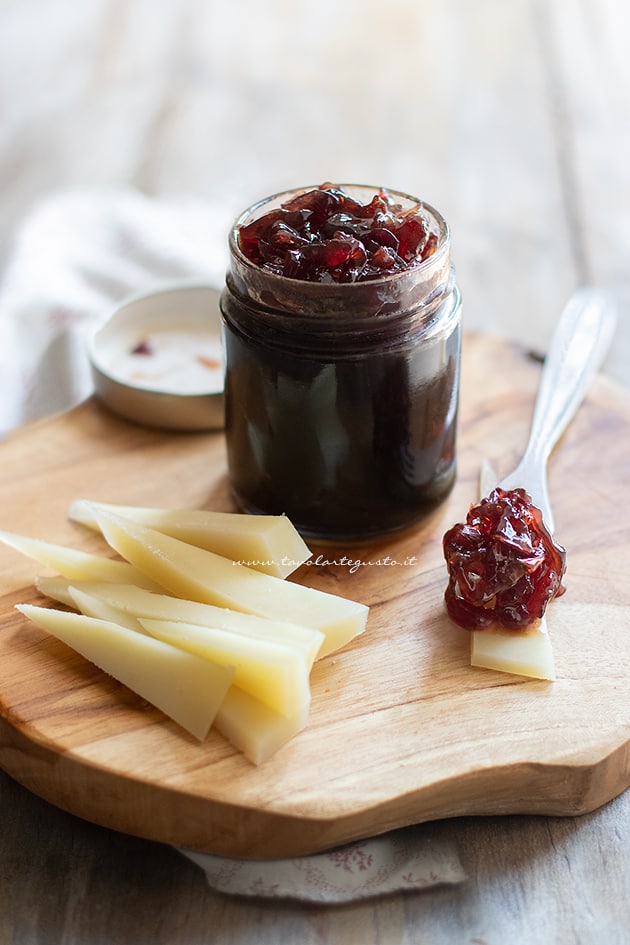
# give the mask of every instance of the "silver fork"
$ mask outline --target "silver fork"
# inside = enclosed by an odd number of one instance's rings
[[[541,509],[545,523],[551,532],[554,528],[554,519],[548,496],[547,475],[547,461],[553,449],[575,414],[606,355],[614,334],[617,317],[614,303],[607,293],[592,287],[582,287],[571,296],[561,315],[544,362],[531,425],[529,439],[523,456],[513,471],[498,483],[502,489],[524,488],[529,494],[534,505]],[[482,467],[480,482],[482,496],[486,495],[497,484],[489,463]]]

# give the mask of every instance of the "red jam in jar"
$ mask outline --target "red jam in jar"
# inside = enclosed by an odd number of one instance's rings
[[[419,205],[405,209],[388,192],[381,189],[367,204],[363,204],[342,190],[326,184],[318,189],[299,193],[283,202],[281,206],[240,227],[236,238],[241,252],[252,262],[269,272],[295,279],[323,282],[351,282],[375,279],[418,266],[436,251],[437,236]]]
[[[541,511],[532,505],[530,496],[524,489],[504,490],[497,488],[477,505],[470,508],[465,522],[454,525],[443,537],[443,548],[450,579],[445,594],[447,611],[454,622],[468,630],[480,630],[491,626],[508,630],[525,630],[543,616],[549,600],[565,592],[562,581],[566,565],[566,551],[556,544],[544,523]]]
[[[270,197],[241,214],[230,234],[230,264],[221,303],[226,361],[226,436],[230,485],[236,501],[243,511],[287,515],[303,534],[316,538],[357,540],[403,528],[420,519],[450,492],[456,472],[456,439],[461,333],[461,305],[450,257],[450,233],[439,212],[409,196],[372,187],[327,185]]]

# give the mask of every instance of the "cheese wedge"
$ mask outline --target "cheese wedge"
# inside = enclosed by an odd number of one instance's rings
[[[311,552],[298,532],[286,516],[254,515],[187,509],[160,509],[106,504],[80,499],[71,504],[69,515],[71,519],[95,530],[100,530],[95,513],[97,509],[105,510],[173,537],[244,564],[252,569],[283,578],[293,572],[311,556]]]
[[[303,654],[287,646],[274,642],[242,636],[213,628],[176,621],[139,618],[141,625],[151,634],[160,640],[221,665],[235,666],[234,683],[274,710],[288,717],[301,713],[310,703],[309,668]]]
[[[158,589],[158,585],[144,574],[126,561],[120,561],[32,538],[0,530],[0,541],[39,563],[51,568],[70,580],[98,580],[137,584],[145,588]]]
[[[196,547],[98,508],[95,513],[101,531],[110,546],[148,577],[176,596],[250,613],[273,620],[288,621],[318,630],[326,636],[319,654],[323,656],[339,648],[365,629],[368,613],[365,605],[255,571],[208,551]]]
[[[481,668],[486,668],[519,675],[551,681],[555,679],[555,670],[553,652],[549,635],[545,627],[535,626],[524,632],[513,632],[488,629],[480,631],[474,631],[471,635],[471,665]]]
[[[250,762],[259,765],[266,761],[292,738],[305,728],[308,720],[308,707],[290,718],[276,712],[236,686],[231,686],[215,718],[214,726],[234,747],[241,751]]]
[[[109,621],[140,633],[147,633],[136,617],[100,598],[85,592],[69,584],[69,605],[87,616]]]
[[[234,667],[218,665],[152,637],[137,633],[113,623],[79,614],[28,605],[17,605],[17,609],[39,626],[71,647],[91,662],[158,708],[198,739],[204,740],[235,675]]]
[[[140,628],[136,617],[175,620],[207,626],[261,639],[265,639],[292,646],[303,652],[310,668],[318,654],[325,637],[320,631],[284,622],[271,620],[229,609],[152,592],[132,585],[124,585],[107,582],[70,582],[63,578],[55,577],[39,577],[36,582],[36,588],[46,595],[72,607],[77,606],[85,613],[83,604],[88,604],[94,612],[97,599],[112,608],[112,613],[123,613]],[[77,591],[83,593],[80,605]]]
[[[74,607],[74,602],[70,592],[71,582],[67,579],[58,574],[53,575],[43,574],[39,574],[34,581],[35,589],[45,596],[55,601],[60,604],[64,604],[68,607]],[[83,581],[75,581],[74,583],[80,587]],[[99,584],[108,582],[98,581]]]
[[[275,624],[253,616],[155,594],[133,586],[111,584],[107,582],[82,582],[81,587],[88,590],[79,590],[64,578],[43,576],[36,581],[42,593],[71,607],[77,606],[83,614],[104,619],[147,633],[136,617],[119,607],[111,605],[110,600],[123,601],[126,606],[144,600],[145,606],[134,607],[134,612],[147,616],[163,614],[171,608],[163,609],[155,604],[161,600],[172,602],[177,612],[182,604],[191,606],[187,613],[217,612],[231,623],[231,619],[244,620],[252,626],[257,625],[266,629],[268,622],[272,628],[288,626],[292,631],[293,625]],[[213,726],[254,764],[258,765],[267,760],[288,741],[305,728],[308,721],[309,704],[302,705],[302,710],[290,718],[274,710],[243,690],[231,685],[213,721]],[[301,633],[314,635],[319,646],[323,635],[303,628],[294,628]],[[93,589],[104,594],[102,598],[87,592]]]
[[[61,603],[71,608],[75,608],[75,603],[70,590],[71,587],[76,587],[82,589],[84,585],[87,587],[97,586],[99,587],[103,584],[108,584],[111,582],[97,581],[72,581],[62,576],[57,575],[53,576],[41,575],[35,578],[34,585],[37,590],[42,594],[59,603]],[[114,586],[128,586],[126,585],[117,585],[114,581]]]

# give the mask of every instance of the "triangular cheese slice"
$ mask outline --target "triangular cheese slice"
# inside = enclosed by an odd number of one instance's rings
[[[100,528],[95,513],[100,508],[189,543],[242,563],[251,568],[282,578],[293,572],[311,556],[311,552],[289,519],[281,515],[258,515],[191,509],[164,509],[105,504],[81,499],[72,503],[69,513],[71,519],[94,529]]]
[[[201,741],[205,738],[234,677],[234,668],[216,664],[164,642],[106,621],[79,614],[22,604],[16,608],[40,627],[65,643],[101,669],[155,706]]]
[[[36,539],[0,530],[0,541],[20,552],[26,556],[56,571],[70,580],[98,580],[137,584],[142,587],[154,589],[160,587],[143,573],[126,561],[120,561]]]
[[[309,667],[303,653],[282,644],[240,635],[218,629],[175,621],[139,618],[141,625],[159,639],[214,662],[235,666],[234,683],[271,708],[288,717],[301,713],[310,702]]]
[[[236,686],[231,686],[216,716],[214,726],[231,744],[239,750],[254,764],[259,765],[267,760],[292,738],[306,727],[308,719],[308,705],[301,712],[289,718],[276,712]]]
[[[100,528],[109,545],[147,576],[178,597],[199,601],[255,614],[268,619],[292,622],[319,630],[325,636],[320,655],[329,653],[343,645],[365,629],[368,612],[367,606],[340,597],[257,572],[228,559],[178,540],[100,509],[95,513]]]
[[[174,620],[211,627],[259,639],[264,639],[290,646],[304,653],[310,667],[318,655],[325,636],[316,630],[281,621],[274,621],[238,611],[152,592],[132,585],[124,585],[107,582],[70,582],[65,579],[56,577],[38,578],[36,586],[42,593],[70,606],[88,612],[83,605],[88,603],[88,597],[94,612],[97,597],[104,605],[109,605],[119,614],[123,611],[133,622],[128,625],[139,629],[136,617]],[[80,604],[76,593],[84,595]],[[93,617],[100,615],[92,612]]]

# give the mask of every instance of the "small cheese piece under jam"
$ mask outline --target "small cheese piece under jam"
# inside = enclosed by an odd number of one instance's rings
[[[17,609],[40,627],[68,645],[98,667],[158,708],[197,738],[204,740],[234,678],[234,669],[228,666],[218,665],[177,647],[106,621],[79,614],[28,605],[17,605]]]
[[[521,632],[488,629],[471,632],[471,665],[479,668],[490,669],[513,674],[551,681],[555,679],[555,664],[550,637],[543,620]]]
[[[273,620],[288,621],[318,630],[325,635],[319,655],[324,656],[348,642],[365,629],[369,607],[350,600],[255,571],[240,564],[98,508],[96,515],[100,530],[111,547],[148,577],[176,596],[250,613]]]
[[[279,515],[252,515],[189,509],[161,509],[97,503],[82,499],[71,504],[69,518],[98,531],[98,524],[95,511],[100,508],[186,542],[240,562],[251,568],[282,578],[293,572],[311,556],[311,552],[300,535],[287,517]]]

